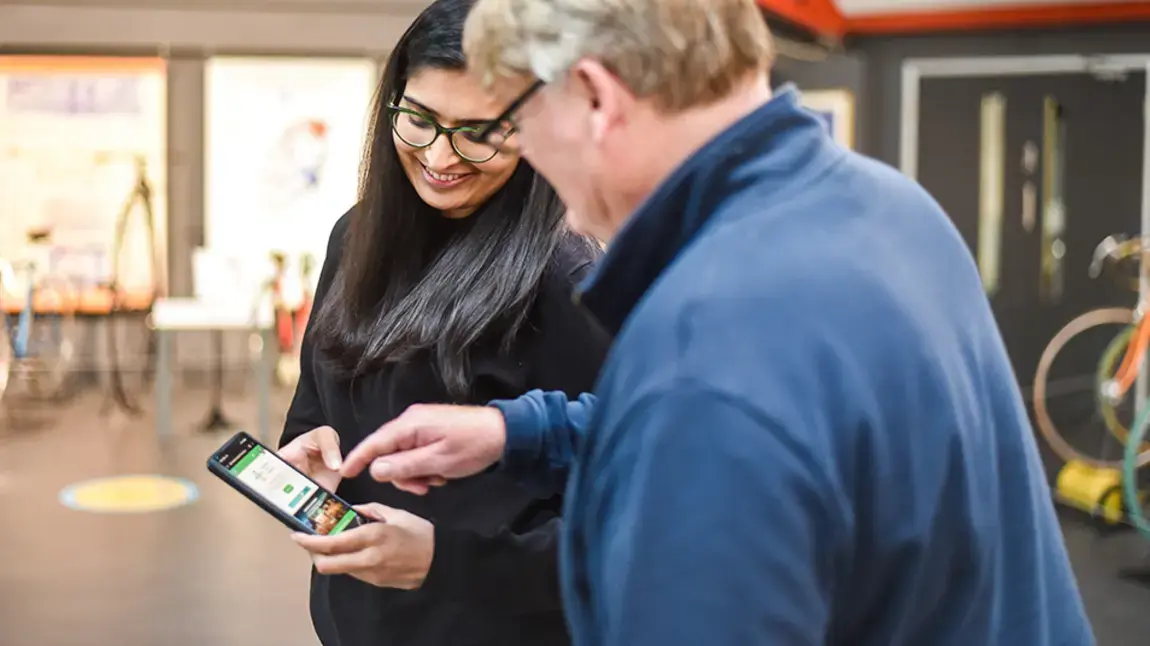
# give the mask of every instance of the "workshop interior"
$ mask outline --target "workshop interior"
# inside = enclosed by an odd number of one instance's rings
[[[204,470],[205,456],[239,430],[275,447],[300,373],[300,350],[332,226],[357,201],[362,153],[373,97],[391,48],[427,3],[419,0],[11,0],[0,4],[0,510],[0,593],[0,643],[4,646],[316,646],[308,609],[309,563],[278,524]],[[1019,381],[1081,591],[1100,646],[1144,645],[1150,632],[1150,333],[1150,2],[1133,0],[758,0],[776,42],[772,86],[794,88],[839,145],[880,161],[918,181],[945,210],[969,247]]]

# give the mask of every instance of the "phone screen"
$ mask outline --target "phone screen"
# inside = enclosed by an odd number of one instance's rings
[[[321,535],[333,535],[364,524],[365,520],[345,503],[332,495],[271,451],[245,434],[240,433],[214,455],[213,459],[233,476],[240,486],[293,519],[306,529]]]

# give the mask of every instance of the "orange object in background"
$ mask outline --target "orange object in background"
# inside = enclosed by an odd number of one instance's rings
[[[33,310],[35,314],[50,314],[64,312],[90,316],[109,315],[113,310],[113,294],[106,288],[95,288],[80,293],[75,303],[64,305],[60,296],[54,292],[47,290],[37,291],[33,297]],[[119,294],[119,303],[115,306],[115,311],[146,312],[151,308],[155,296],[152,292],[139,291]],[[17,315],[24,309],[26,302],[24,298],[9,297],[2,300],[0,307],[7,315]]]
[[[909,34],[945,31],[1063,27],[1136,21],[1150,21],[1150,2],[1143,0],[1112,0],[1100,1],[1078,0],[986,0],[976,3],[947,0],[758,0],[759,5],[769,14],[799,26],[814,35],[833,40],[852,35]]]
[[[808,30],[817,35],[837,40],[846,34],[847,30],[846,20],[833,0],[758,0],[759,5],[769,13]]]
[[[987,2],[985,7],[962,9],[940,9],[932,11],[898,12],[857,16],[847,20],[849,32],[855,34],[880,34],[919,33],[931,31],[949,31],[1076,26],[1150,20],[1150,2],[1130,2],[1058,3],[1027,4]]]

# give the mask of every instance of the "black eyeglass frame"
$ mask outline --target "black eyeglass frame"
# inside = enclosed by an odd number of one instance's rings
[[[477,164],[484,163],[491,160],[500,152],[500,148],[489,141],[490,135],[485,139],[482,134],[491,124],[448,127],[442,125],[425,113],[393,104],[389,104],[387,108],[389,113],[392,129],[405,144],[416,149],[422,149],[431,146],[442,135],[447,136],[453,151],[462,159],[470,163]],[[435,130],[435,134],[429,142],[421,145],[413,144],[398,133],[397,120],[402,113],[417,117],[432,126]],[[491,155],[482,159],[473,158],[461,152],[456,144],[454,137],[456,133],[465,133],[472,134],[475,142],[490,146],[492,150]]]
[[[516,130],[514,115],[519,111],[527,101],[546,85],[545,81],[537,79],[515,99],[509,105],[500,115],[486,125],[482,126],[477,134],[477,140],[499,147],[502,142],[492,144],[491,139],[504,124],[512,125],[504,136],[508,136]]]

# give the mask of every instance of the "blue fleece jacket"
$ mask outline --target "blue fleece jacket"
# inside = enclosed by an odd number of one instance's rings
[[[578,646],[1085,646],[1095,643],[1071,570],[1020,393],[969,251],[939,206],[918,186],[889,168],[836,147],[818,120],[798,106],[794,91],[786,91],[696,152],[637,210],[581,293],[582,302],[617,339],[594,394],[570,403],[562,394],[532,392],[517,400],[496,402],[509,423],[504,467],[538,484],[566,488],[565,527],[561,552],[563,593],[574,639]]]

